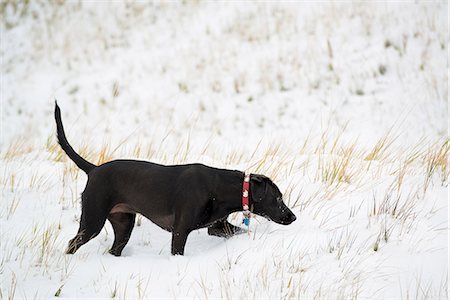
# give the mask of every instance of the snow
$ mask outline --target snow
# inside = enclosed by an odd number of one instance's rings
[[[31,2],[4,5],[1,24],[1,110],[0,179],[2,190],[0,213],[1,226],[0,295],[15,298],[102,298],[401,298],[448,298],[448,156],[427,175],[431,154],[440,149],[448,150],[448,23],[446,2],[413,3],[407,2],[342,3],[282,2],[149,2],[69,2],[54,4]],[[166,164],[199,162],[214,166],[267,174],[277,183],[298,220],[286,227],[253,215],[248,233],[226,239],[208,236],[205,228],[189,234],[184,257],[170,256],[170,235],[143,217],[120,258],[107,254],[114,238],[110,224],[96,237],[72,256],[64,254],[65,246],[77,231],[80,212],[79,196],[87,179],[59,150],[55,142],[53,111],[57,98],[70,143],[93,163],[106,159],[133,157]],[[369,154],[383,137],[387,139],[383,151],[368,160]],[[229,221],[240,226],[243,214],[234,214]],[[332,173],[349,158],[341,173]]]

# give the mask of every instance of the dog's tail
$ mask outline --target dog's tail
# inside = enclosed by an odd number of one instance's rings
[[[61,111],[55,100],[55,117],[57,129],[57,136],[58,142],[61,147],[73,162],[82,170],[87,174],[97,166],[89,162],[76,153],[67,140],[65,134],[61,118]]]

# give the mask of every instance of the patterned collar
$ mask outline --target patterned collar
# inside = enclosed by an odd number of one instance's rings
[[[245,174],[243,184],[242,201],[242,205],[244,218],[243,223],[247,226],[249,226],[250,218],[249,194],[250,188],[250,174]]]

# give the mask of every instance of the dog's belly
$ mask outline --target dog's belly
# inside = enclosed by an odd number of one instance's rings
[[[174,220],[174,216],[173,214],[167,215],[162,215],[157,216],[153,215],[143,212],[138,211],[134,209],[129,205],[125,203],[118,203],[111,209],[109,213],[111,214],[116,213],[134,213],[138,212],[140,213],[157,225],[163,229],[171,232],[173,229]]]
[[[153,217],[149,218],[150,220],[163,229],[168,231],[171,232],[173,231],[174,217],[173,213],[172,215],[161,216]]]
[[[110,211],[110,214],[115,213],[136,213],[130,206],[124,203],[118,203],[120,204],[116,204]]]

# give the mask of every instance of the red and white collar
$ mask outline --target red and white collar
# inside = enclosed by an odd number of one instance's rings
[[[245,174],[243,184],[242,201],[242,205],[244,217],[249,218],[250,216],[249,198],[250,186],[250,174]]]

